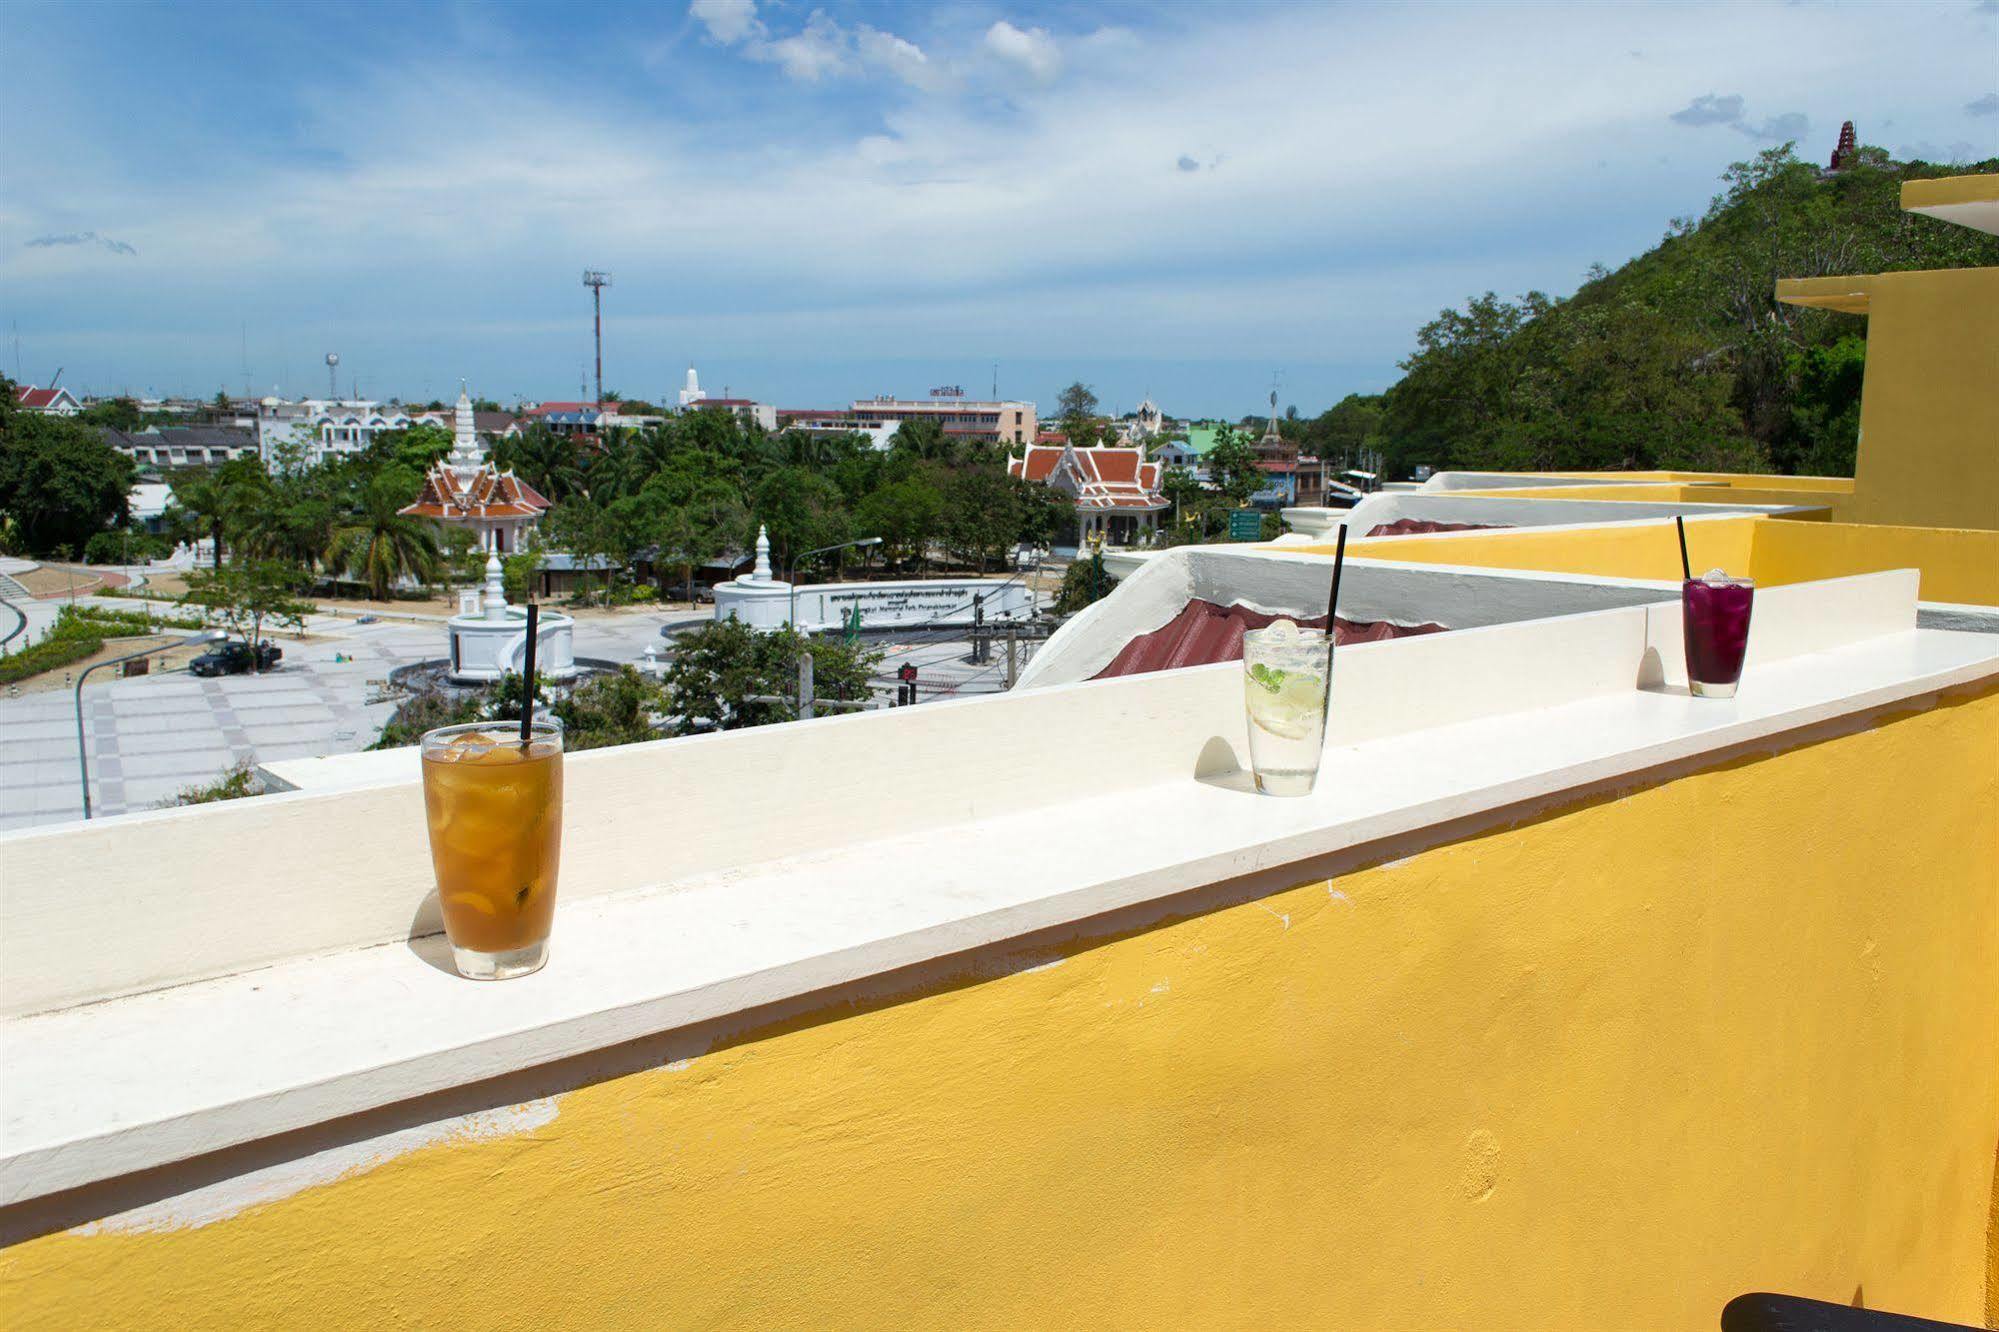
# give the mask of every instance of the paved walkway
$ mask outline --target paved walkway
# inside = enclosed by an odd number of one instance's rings
[[[369,703],[372,681],[385,681],[395,667],[445,655],[443,625],[388,620],[370,626],[316,616],[307,628],[323,640],[304,644],[277,638],[285,653],[279,670],[263,675],[199,679],[180,672],[120,679],[101,671],[85,685],[84,720],[89,742],[94,814],[108,815],[150,808],[193,786],[211,783],[239,762],[262,762],[356,751],[371,745],[394,710],[393,702]],[[81,818],[74,690],[49,690],[0,699],[0,831]],[[575,645],[577,655],[635,663],[666,621],[691,616],[638,615],[578,624]]]
[[[100,671],[85,686],[83,719],[88,737],[94,813],[104,816],[153,808],[189,788],[211,783],[237,765],[358,751],[375,742],[395,703],[368,701],[396,667],[446,655],[443,624],[392,619],[360,626],[345,618],[315,616],[307,624],[317,641],[304,644],[279,637],[285,655],[279,669],[264,675],[198,679],[180,671],[124,679]],[[0,699],[0,832],[82,817],[74,690],[47,690]],[[896,669],[905,661],[919,666],[922,700],[998,691],[1004,684],[1003,646],[995,645],[992,663],[972,664],[962,637],[917,633],[904,640],[876,641],[887,655],[877,674],[878,694],[893,694]],[[574,636],[577,656],[637,664],[648,646],[666,647],[662,625],[710,619],[712,611],[703,610],[580,620]],[[79,598],[131,610],[139,602]]]

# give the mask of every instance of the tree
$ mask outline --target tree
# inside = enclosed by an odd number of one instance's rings
[[[1017,480],[992,470],[976,469],[953,473],[943,490],[942,523],[949,544],[959,554],[976,562],[980,572],[985,573],[989,560],[1004,560],[1008,550],[1019,538],[1023,515]]]
[[[577,751],[642,742],[660,738],[652,719],[667,708],[667,691],[626,664],[615,672],[589,679],[552,705],[551,711],[563,722],[564,750]]]
[[[916,458],[929,461],[948,462],[954,458],[955,444],[946,434],[940,422],[931,417],[916,417],[903,420],[891,437],[891,448],[906,451]]]
[[[740,536],[747,528],[751,518],[734,487],[715,481],[677,503],[669,504],[661,513],[654,536],[660,547],[659,564],[682,569],[687,600],[692,601],[694,568],[734,548],[740,550]]]
[[[679,736],[709,729],[731,729],[795,720],[799,656],[808,646],[813,655],[815,695],[823,698],[856,701],[867,698],[880,653],[861,645],[825,639],[810,642],[788,627],[774,632],[759,632],[730,617],[678,635],[662,681],[668,700],[670,732]]]
[[[407,577],[422,582],[434,582],[444,570],[434,524],[426,519],[402,514],[398,511],[414,499],[413,478],[400,468],[387,468],[367,485],[360,511],[336,522],[324,557],[330,570],[345,572],[366,583],[374,600],[388,599],[394,586]]]
[[[175,476],[170,484],[174,507],[180,511],[167,514],[171,524],[195,531],[211,540],[213,567],[220,570],[230,529],[235,526],[261,493],[260,483],[269,481],[259,464],[249,458],[224,464],[220,468],[183,472]],[[238,461],[248,464],[255,476],[237,465]]]
[[[74,419],[82,423],[125,431],[139,430],[143,425],[144,417],[138,404],[129,397],[122,396],[94,403],[84,410]]]
[[[301,570],[273,561],[238,562],[225,569],[190,572],[188,592],[180,599],[181,604],[203,607],[208,619],[241,637],[251,648],[253,660],[267,629],[303,630],[305,617],[315,609],[296,595],[302,580]]]
[[[80,551],[97,532],[128,521],[128,497],[137,480],[137,469],[128,457],[104,442],[94,428],[58,417],[11,410],[0,424],[0,511],[10,518],[17,541],[30,553],[45,553],[62,544]],[[0,391],[12,405],[14,390],[12,382],[0,381]]]
[[[775,560],[782,569],[789,570],[797,556],[805,550],[832,545],[847,540],[852,530],[842,494],[828,479],[801,468],[783,468],[770,473],[755,488],[753,509],[756,519],[767,526]]]
[[[1099,401],[1091,386],[1076,380],[1058,394],[1058,418],[1065,422],[1096,417],[1099,411]]]
[[[1214,444],[1204,456],[1203,461],[1213,485],[1226,497],[1232,506],[1239,507],[1266,484],[1254,447],[1231,427],[1225,424],[1218,429]]]
[[[545,424],[537,422],[517,437],[499,440],[492,451],[493,462],[501,470],[512,470],[531,487],[551,501],[560,501],[584,490],[584,471],[573,438],[551,431]]]
[[[856,524],[865,535],[883,538],[885,558],[900,565],[926,558],[930,540],[939,533],[945,501],[935,485],[924,474],[916,473],[878,489],[863,501],[856,515]]]
[[[1079,611],[1108,595],[1115,585],[1105,567],[1101,550],[1092,553],[1088,558],[1074,561],[1067,568],[1053,608],[1056,614],[1065,615]]]

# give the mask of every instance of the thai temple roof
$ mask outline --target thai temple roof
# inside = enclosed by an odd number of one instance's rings
[[[476,431],[469,395],[462,388],[454,416],[454,443],[450,455],[430,468],[418,500],[398,512],[445,521],[458,521],[472,518],[537,517],[551,507],[550,501],[511,472],[499,472],[486,459],[485,448]]]

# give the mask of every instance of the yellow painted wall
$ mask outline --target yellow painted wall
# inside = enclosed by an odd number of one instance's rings
[[[1651,484],[1616,484],[1596,486],[1503,488],[1445,492],[1451,497],[1476,497],[1518,499],[1615,501],[1694,504],[1813,505],[1812,514],[1799,516],[1828,517],[1841,515],[1851,503],[1850,496],[1829,488],[1793,489],[1783,484],[1788,478],[1772,478],[1762,487],[1701,485],[1666,482]]]
[[[1867,344],[1854,517],[1857,521],[1920,526],[1999,529],[1999,267],[1882,274],[1870,277]]]
[[[1718,565],[1769,586],[1900,568],[1920,569],[1922,600],[1999,606],[1999,531],[1907,527],[1747,517],[1689,524],[1690,552],[1696,573]],[[1679,574],[1677,539],[1670,524],[1655,522],[1565,531],[1522,528],[1475,535],[1378,538],[1349,543],[1355,556],[1410,562],[1590,574],[1612,577],[1675,579]],[[1331,555],[1331,546],[1287,548]]]
[[[1836,523],[1773,521],[1759,523],[1753,530],[1751,574],[1760,584],[1775,585],[1898,568],[1918,568],[1921,572],[1919,595],[1923,600],[1999,606],[1999,531]]]
[[[1677,536],[1671,522],[1651,522],[1559,531],[1523,527],[1488,533],[1373,538],[1349,543],[1350,553],[1357,557],[1421,563],[1591,574],[1599,576],[1678,580],[1681,572]],[[1750,566],[1753,530],[1767,520],[1757,517],[1705,520],[1689,525],[1689,546],[1696,573],[1719,565],[1739,575]],[[1332,546],[1286,548],[1332,555]]]
[[[957,984],[764,1032],[704,1056],[567,1092],[553,1120],[518,1136],[427,1146],[370,1170],[195,1228],[46,1235],[0,1253],[0,1304],[10,1328],[438,1327],[1087,1328],[1708,1328],[1733,1294],[1766,1288],[1965,1321],[1982,1318],[1999,1081],[1999,700],[1988,691],[1863,730],[1586,804],[1395,862],[1117,937],[1082,941],[1011,975],[977,958]]]

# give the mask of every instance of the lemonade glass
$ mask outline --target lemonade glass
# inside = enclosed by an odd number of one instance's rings
[[[1298,627],[1293,621],[1281,619],[1244,635],[1244,686],[1251,764],[1257,789],[1267,795],[1304,796],[1312,790],[1320,764],[1326,726],[1332,640],[1324,630]]]
[[[432,730],[421,741],[424,796],[441,911],[456,968],[467,979],[498,980],[529,974],[544,966],[553,917],[562,827],[562,734],[559,721],[537,718],[524,743],[515,722],[472,723]]]

